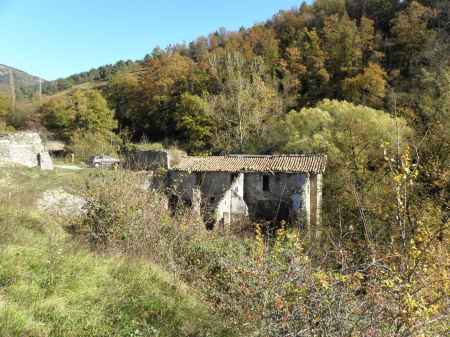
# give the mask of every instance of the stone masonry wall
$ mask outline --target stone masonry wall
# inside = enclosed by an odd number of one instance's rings
[[[277,219],[288,219],[293,213],[293,198],[297,199],[298,206],[299,210],[309,207],[304,192],[308,182],[308,178],[307,174],[274,174],[252,173],[246,173],[244,180],[244,199],[248,206],[251,217],[256,218],[260,218],[268,220]],[[265,175],[268,180],[267,190],[263,190],[263,181]]]
[[[29,167],[39,167],[44,170],[53,170],[53,164],[50,156],[47,150],[46,150],[38,133],[32,132],[19,132],[17,133],[0,135],[0,167],[5,166],[10,166],[19,165]]]

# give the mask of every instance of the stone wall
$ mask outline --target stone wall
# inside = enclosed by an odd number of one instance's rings
[[[240,172],[234,179],[231,185],[217,204],[215,211],[216,221],[219,222],[223,221],[224,224],[228,226],[236,219],[248,216],[248,208],[244,200],[244,174]]]
[[[236,174],[221,172],[193,173],[174,171],[169,171],[169,185],[172,189],[172,193],[177,196],[178,200],[183,202],[187,205],[193,205],[199,202],[193,202],[194,196],[193,191],[198,191],[201,196],[201,208],[212,216],[216,221],[231,220],[230,209],[233,215],[248,215],[253,219],[280,220],[289,220],[302,227],[308,226],[311,215],[310,188],[309,174],[290,174],[236,173]],[[317,202],[318,209],[317,218],[320,218],[320,189]]]
[[[305,197],[305,189],[307,188],[308,178],[307,174],[277,174],[247,173],[244,179],[244,199],[248,206],[250,214],[253,218],[257,218],[269,220],[281,219],[286,220],[298,214],[309,206]],[[267,181],[266,191],[264,188],[264,179],[268,180]]]
[[[126,160],[126,167],[133,170],[158,170],[162,169],[166,170],[171,168],[175,164],[179,162],[186,154],[185,152],[178,150],[135,150],[128,154]]]
[[[223,196],[226,191],[230,188],[232,181],[232,175],[229,173],[216,172],[192,174],[176,171],[169,171],[169,179],[168,183],[172,188],[174,193],[182,200],[188,202],[192,202],[192,191],[197,188],[201,191],[202,197],[202,203],[204,206],[215,205]]]
[[[17,165],[29,167],[39,167],[44,170],[53,170],[53,164],[50,156],[47,150],[46,150],[38,133],[32,132],[17,132],[19,133],[6,134],[0,135],[0,166],[12,166]]]
[[[145,150],[147,151],[140,150],[136,150],[127,156],[126,167],[135,170],[148,170],[169,169],[169,153],[166,151]]]

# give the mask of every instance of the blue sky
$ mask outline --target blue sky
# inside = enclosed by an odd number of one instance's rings
[[[206,35],[220,27],[224,27],[229,30],[235,30],[242,26],[246,27],[269,18],[281,9],[288,9],[300,6],[301,0],[227,0],[223,1],[203,0],[74,0],[0,0],[0,64],[9,65],[50,80],[69,75],[123,59],[141,59],[156,46],[164,47],[171,43],[188,42],[201,35]]]

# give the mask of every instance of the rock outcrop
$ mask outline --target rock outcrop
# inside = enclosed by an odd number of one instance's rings
[[[44,170],[53,170],[53,165],[52,160],[41,139],[38,133],[32,132],[19,132],[15,133],[0,135],[0,167],[5,166],[12,166],[17,165],[29,167],[38,167]]]
[[[83,208],[87,201],[81,197],[68,193],[62,188],[49,190],[44,192],[40,198],[37,203],[38,209],[46,212],[50,214],[66,216],[79,216],[84,212]]]

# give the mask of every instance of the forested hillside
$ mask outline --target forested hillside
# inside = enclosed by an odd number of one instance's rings
[[[437,112],[446,99],[436,99],[440,92],[445,92],[449,74],[449,5],[447,1],[415,1],[381,0],[351,1],[321,0],[311,5],[302,5],[299,9],[282,11],[266,22],[237,32],[220,30],[190,43],[172,46],[164,50],[156,49],[141,62],[120,62],[113,66],[106,66],[63,80],[67,84],[49,83],[49,87],[65,89],[71,85],[96,80],[109,82],[103,92],[115,114],[121,131],[127,130],[135,140],[145,137],[153,141],[177,142],[192,152],[268,152],[279,149],[278,139],[274,139],[273,130],[289,111],[313,106],[325,98],[343,100],[383,110],[407,119],[408,123],[422,134],[441,119]]]
[[[79,184],[87,201],[86,213],[70,223],[70,234],[92,251],[152,261],[197,291],[201,300],[226,329],[196,324],[180,336],[221,335],[223,331],[237,331],[232,336],[385,336],[400,337],[447,336],[448,330],[450,287],[450,227],[450,2],[445,0],[319,0],[277,13],[269,21],[232,32],[222,29],[192,42],[155,50],[139,62],[121,62],[46,84],[47,96],[35,114],[51,136],[64,140],[78,161],[99,153],[125,154],[134,149],[135,143],[143,141],[179,147],[191,154],[272,153],[324,153],[329,158],[323,181],[323,200],[321,225],[308,230],[285,228],[284,224],[246,224],[252,234],[250,241],[240,233],[217,234],[202,231],[202,222],[184,208],[170,214],[162,205],[164,196],[158,192],[146,193],[136,181],[135,174],[128,172],[99,173],[94,182]],[[115,304],[115,320],[104,334],[127,332],[126,336],[154,335],[153,324],[164,326],[158,311],[147,307],[147,297],[135,297],[140,288],[136,285],[128,300]],[[7,97],[0,97],[0,129],[19,128]],[[13,279],[0,275],[0,289],[5,282],[11,298],[18,298]],[[170,316],[176,323],[173,331],[184,328],[185,318],[184,311]],[[53,328],[59,325],[27,310],[26,314],[44,321]],[[67,327],[76,335],[77,321]],[[105,304],[101,319],[110,317]],[[136,321],[123,313],[138,313]],[[127,325],[117,331],[117,322]],[[83,335],[91,335],[92,325]]]
[[[11,85],[13,85],[18,100],[31,99],[33,95],[37,95],[39,88],[39,77],[31,75],[23,71],[4,65],[0,64],[0,94],[6,95],[10,95],[11,91]],[[13,75],[13,84],[11,81],[10,73],[14,74]],[[46,82],[45,79],[41,81]]]
[[[84,142],[97,138],[109,144],[113,138],[118,146],[121,142],[146,140],[177,145],[192,153],[254,153],[330,151],[328,143],[318,135],[326,129],[330,138],[352,127],[366,132],[365,136],[371,137],[371,130],[386,131],[384,135],[373,135],[375,140],[390,138],[383,123],[402,125],[409,129],[408,144],[420,153],[421,162],[430,172],[426,178],[438,185],[432,191],[442,190],[447,175],[450,129],[449,105],[450,69],[449,15],[450,5],[448,1],[352,0],[319,0],[311,4],[303,4],[299,8],[280,12],[267,22],[234,32],[220,30],[187,44],[171,46],[164,50],[158,48],[139,62],[122,62],[70,77],[67,81],[74,85],[89,80],[107,81],[101,90],[106,102],[99,95],[78,90],[51,100],[41,108],[44,124],[52,131],[69,141]],[[347,109],[345,103],[334,102],[335,109],[344,109],[349,115],[345,122],[330,121],[330,117],[309,110],[325,99],[344,101],[365,107]],[[366,121],[374,124],[356,126],[353,121],[369,108],[385,111],[369,114]],[[83,104],[83,97],[91,97],[90,103]],[[380,164],[371,158],[371,168]],[[99,122],[113,116],[116,121]]]

